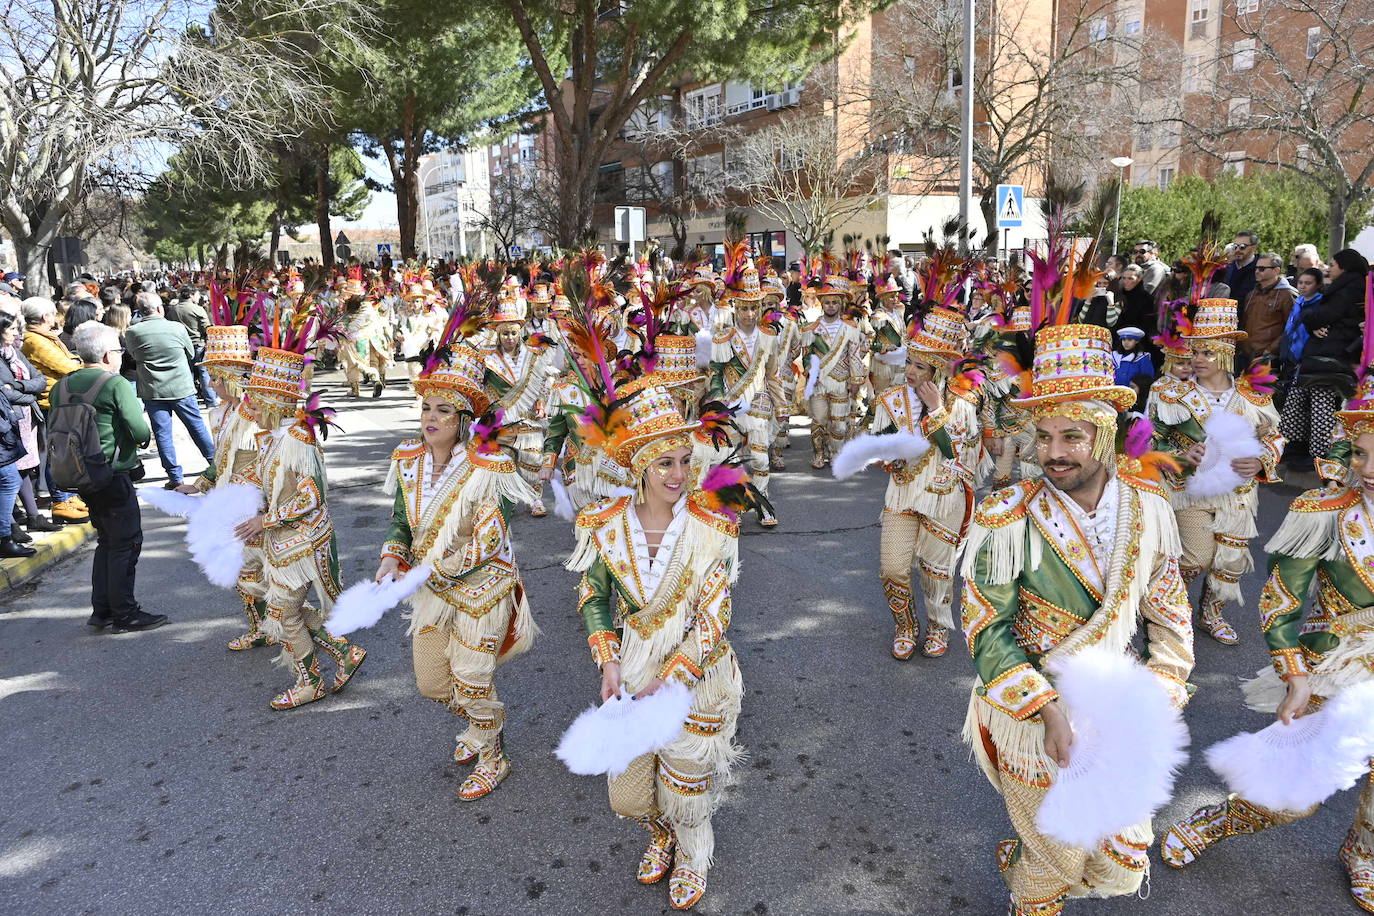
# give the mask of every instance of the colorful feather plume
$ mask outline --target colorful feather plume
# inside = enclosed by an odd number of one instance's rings
[[[1117,451],[1122,456],[1118,461],[1119,470],[1128,475],[1158,482],[1162,480],[1165,472],[1176,474],[1181,472],[1181,466],[1175,458],[1167,453],[1152,450],[1156,432],[1153,424],[1147,417],[1122,413],[1118,418],[1117,439]]]
[[[737,455],[732,455],[730,459],[709,469],[703,477],[701,484],[701,501],[708,508],[723,514],[736,523],[747,510],[755,509],[762,513],[772,514],[772,506],[752,482],[750,476],[743,466],[743,460]]]
[[[343,430],[333,419],[338,414],[336,409],[322,405],[320,392],[316,391],[310,394],[303,406],[298,409],[297,419],[305,424],[317,438],[323,441],[327,440],[330,428]]]
[[[949,374],[949,388],[954,391],[966,394],[982,390],[987,381],[984,359],[977,357],[964,357],[953,362],[950,367]]]
[[[732,430],[736,435],[743,436],[734,419],[734,410],[717,399],[701,404],[698,427],[694,430],[694,434],[701,442],[707,442],[717,448],[722,448],[730,443]]]
[[[1241,381],[1257,394],[1262,395],[1272,395],[1275,390],[1277,377],[1267,359],[1260,358],[1253,361],[1243,373]]]
[[[477,454],[486,455],[491,455],[499,453],[502,445],[501,438],[503,430],[502,422],[504,418],[504,411],[499,408],[494,408],[472,423],[469,445]]]

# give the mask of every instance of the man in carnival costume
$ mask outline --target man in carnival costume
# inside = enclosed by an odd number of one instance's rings
[[[509,520],[516,503],[533,503],[538,497],[520,477],[516,463],[499,442],[502,419],[499,409],[487,414],[490,401],[482,380],[488,371],[482,355],[463,339],[477,324],[465,322],[467,310],[482,308],[475,297],[454,312],[435,349],[428,353],[415,389],[422,399],[421,438],[404,441],[393,453],[386,489],[395,493],[392,517],[376,578],[382,582],[423,563],[433,568],[425,584],[410,598],[414,672],[421,695],[443,704],[468,724],[457,740],[453,760],[477,765],[458,790],[459,799],[471,802],[494,791],[513,769],[502,738],[506,709],[493,684],[497,667],[529,649],[537,633],[509,536]]]
[[[1216,449],[1221,456],[1236,443],[1230,441],[1235,435],[1256,437],[1259,455],[1223,459],[1242,482],[1215,495],[1193,488],[1203,480],[1177,481],[1172,493],[1182,544],[1181,566],[1186,584],[1206,575],[1200,602],[1202,627],[1222,644],[1235,644],[1240,638],[1221,613],[1227,603],[1241,600],[1239,578],[1254,568],[1248,541],[1257,534],[1258,483],[1278,481],[1276,468],[1285,444],[1278,432],[1279,415],[1273,405],[1267,364],[1259,364],[1238,378],[1232,375],[1236,341],[1246,338],[1236,327],[1236,301],[1227,299],[1201,299],[1192,321],[1182,335],[1192,351],[1193,379],[1154,386],[1149,410],[1164,443],[1194,466],[1204,464],[1207,449]],[[1205,429],[1224,413],[1239,418],[1220,441],[1210,441]],[[1188,475],[1198,479],[1201,468]]]
[[[336,537],[327,501],[327,481],[320,437],[326,435],[332,410],[319,407],[318,394],[310,396],[303,410],[298,404],[308,393],[308,367],[305,354],[312,342],[317,319],[308,315],[297,328],[283,327],[296,322],[278,315],[269,338],[276,345],[259,347],[246,384],[248,411],[258,427],[258,453],[253,464],[241,472],[244,482],[259,486],[262,494],[262,511],[236,528],[236,534],[262,553],[262,575],[258,582],[241,576],[238,588],[252,598],[265,600],[266,616],[262,623],[267,634],[283,647],[281,661],[295,670],[296,683],[270,701],[273,709],[283,710],[310,703],[343,689],[362,663],[367,652],[345,639],[330,635],[323,622],[340,590]],[[336,663],[334,680],[326,684],[321,675],[316,648]],[[313,587],[319,608],[305,600]]]
[[[1171,508],[1159,485],[1145,478],[1144,453],[1150,438],[1148,429],[1129,430],[1127,456],[1117,453],[1119,412],[1134,403],[1135,391],[1114,385],[1109,331],[1097,326],[1064,324],[1041,328],[1037,336],[1030,391],[1016,402],[1035,417],[1037,455],[1046,475],[994,492],[978,506],[964,556],[963,626],[978,676],[963,734],[987,777],[1003,797],[1016,837],[997,845],[998,862],[1011,893],[1011,916],[1055,916],[1070,896],[1111,896],[1136,893],[1146,873],[1151,830],[1148,820],[1125,829],[1090,850],[1068,846],[1041,833],[1038,813],[1059,772],[1074,758],[1074,736],[1053,681],[1055,666],[1089,646],[1125,656],[1143,623],[1146,664],[1178,708],[1187,701],[1186,680],[1193,666],[1192,630],[1177,558],[1179,546]]]
[[[747,254],[748,241],[742,241],[728,248],[725,276],[726,299],[734,309],[734,325],[718,329],[713,336],[708,397],[737,408],[736,421],[744,435],[749,454],[751,476],[759,491],[767,496],[770,465],[769,450],[777,421],[776,406],[782,398],[778,375],[778,352],[779,336],[777,322],[760,324],[760,306],[763,296],[757,271]],[[773,512],[765,509],[759,520],[763,527],[774,527],[779,523]]]
[[[488,317],[487,327],[495,336],[494,347],[486,353],[487,382],[494,406],[502,411],[504,424],[514,427],[516,456],[520,474],[535,492],[530,515],[541,518],[547,511],[542,502],[541,460],[547,422],[545,415],[551,381],[556,372],[550,367],[548,348],[542,345],[528,346],[523,337],[524,313],[521,300],[503,294]]]
[[[920,637],[911,584],[911,567],[919,561],[920,579],[928,620],[923,652],[928,657],[942,657],[948,649],[948,630],[952,627],[953,579],[956,557],[974,507],[973,475],[981,448],[975,371],[950,379],[951,365],[963,357],[966,338],[962,314],[939,307],[928,313],[904,348],[907,359],[904,382],[877,395],[873,431],[880,437],[898,433],[928,439],[929,449],[913,460],[893,460],[886,465],[890,475],[881,518],[880,577],[895,626],[891,652],[896,659],[911,659]]]
[[[873,332],[869,377],[872,392],[875,398],[892,387],[901,383],[907,361],[904,343],[906,325],[901,287],[897,279],[886,271],[873,281],[878,306],[869,319]]]
[[[1364,374],[1355,398],[1336,414],[1346,429],[1356,483],[1306,491],[1293,502],[1284,521],[1268,544],[1269,575],[1259,601],[1259,622],[1273,663],[1242,687],[1249,708],[1274,714],[1283,723],[1317,712],[1348,689],[1374,681],[1374,515],[1374,321],[1365,320]],[[1331,788],[1308,792],[1291,770],[1282,767],[1264,774],[1269,790],[1287,798],[1305,797],[1297,810],[1274,809],[1234,794],[1216,804],[1204,805],[1171,829],[1160,845],[1164,862],[1179,869],[1193,862],[1204,850],[1226,838],[1290,823],[1313,814]],[[1363,910],[1374,913],[1374,775],[1366,775],[1353,823],[1337,856],[1348,877],[1352,896]],[[1280,738],[1300,758],[1303,774],[1326,776],[1321,770],[1334,753],[1305,746],[1314,736],[1297,727],[1289,736]],[[1366,727],[1369,712],[1347,718],[1344,727]],[[1324,739],[1338,744],[1356,736],[1338,732]],[[1308,596],[1313,597],[1311,613],[1303,612]]]
[[[804,393],[811,421],[812,468],[825,467],[847,438],[848,425],[867,375],[863,360],[864,338],[857,325],[842,316],[850,302],[851,282],[839,274],[833,258],[822,255],[819,277],[811,277],[809,285],[819,299],[822,315],[803,330],[802,345],[807,381]]]
[[[760,281],[763,294],[761,312],[765,317],[776,313],[777,337],[777,372],[780,396],[775,406],[777,419],[775,436],[770,449],[770,471],[783,471],[787,468],[780,451],[790,447],[790,425],[799,385],[799,371],[797,364],[801,354],[801,315],[799,310],[794,311],[786,303],[786,285],[776,272],[770,257],[759,258]]]
[[[364,286],[361,266],[350,267],[348,278],[340,285],[338,294],[343,306],[341,325],[343,337],[338,349],[339,361],[344,369],[351,396],[360,397],[360,384],[365,381],[372,385],[374,398],[380,397],[386,381],[386,372],[392,357],[392,335],[389,318],[381,311],[377,297]]]
[[[215,450],[213,459],[195,482],[177,487],[178,492],[191,494],[208,492],[216,487],[231,483],[242,483],[251,478],[258,455],[258,426],[244,399],[244,389],[254,362],[247,324],[260,310],[246,307],[245,298],[231,290],[227,293],[212,280],[210,288],[211,323],[206,329],[206,350],[203,362],[221,404],[212,412]],[[260,545],[245,545],[243,566],[240,572],[238,589],[248,623],[248,632],[229,641],[228,649],[236,651],[269,645],[274,641],[261,627],[266,612],[262,549]]]
[[[435,348],[449,318],[448,312],[437,303],[437,294],[431,286],[427,288],[419,276],[409,277],[401,296],[402,304],[397,330],[399,341],[399,351],[404,361],[410,383],[413,387],[423,368],[422,354]]]

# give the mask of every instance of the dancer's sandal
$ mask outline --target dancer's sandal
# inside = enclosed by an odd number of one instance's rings
[[[512,768],[508,758],[503,754],[492,763],[480,763],[462,784],[457,793],[462,801],[473,801],[489,794],[496,789],[505,778],[510,775]]]

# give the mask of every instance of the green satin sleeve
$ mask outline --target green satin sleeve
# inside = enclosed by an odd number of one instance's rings
[[[942,427],[930,435],[930,440],[945,459],[952,459],[956,457],[955,450],[952,441],[946,428]]]
[[[583,619],[588,636],[601,632],[615,632],[612,608],[613,590],[612,577],[604,561],[599,556],[582,577],[580,588],[579,612]]]

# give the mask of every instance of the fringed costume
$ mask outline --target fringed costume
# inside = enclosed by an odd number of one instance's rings
[[[947,385],[949,363],[963,353],[964,333],[961,314],[936,308],[904,348],[909,360],[929,366],[941,400],[938,408],[928,409],[912,386],[905,383],[882,392],[876,400],[873,430],[878,435],[899,433],[922,436],[931,447],[917,460],[888,464],[890,477],[881,514],[880,577],[895,627],[891,653],[898,659],[910,659],[921,636],[911,581],[912,565],[919,563],[920,584],[928,619],[923,653],[930,657],[942,657],[948,649],[948,630],[956,625],[952,617],[954,564],[974,506],[973,476],[981,446],[975,391],[956,392]]]
[[[811,421],[812,466],[816,468],[824,467],[848,437],[848,425],[856,403],[855,391],[867,380],[867,369],[864,363],[864,338],[857,325],[841,316],[827,318],[823,315],[803,329],[801,342],[807,379],[804,393]],[[841,297],[847,305],[850,286],[846,278],[830,273],[813,282],[815,294],[823,300],[831,297]]]
[[[1126,655],[1143,623],[1146,665],[1161,681],[1176,707],[1187,702],[1186,680],[1193,664],[1191,623],[1177,561],[1178,541],[1171,508],[1158,485],[1134,475],[1140,463],[1116,455],[1117,412],[1134,402],[1134,390],[1113,386],[1109,331],[1096,326],[1062,325],[1040,330],[1030,396],[1020,400],[1038,419],[1050,416],[1087,421],[1096,429],[1092,454],[1112,472],[1097,506],[1090,512],[1047,480],[1026,480],[986,497],[976,511],[964,555],[963,626],[977,674],[963,735],[988,779],[1003,797],[1016,837],[997,845],[997,861],[1010,891],[1012,916],[1050,916],[1061,913],[1069,896],[1112,896],[1136,893],[1146,874],[1151,827],[1148,821],[1125,828],[1094,849],[1070,847],[1041,833],[1038,811],[1057,778],[1058,767],[1046,752],[1042,709],[1058,697],[1049,669],[1053,663],[1091,646]]]
[[[244,481],[260,487],[263,498],[261,549],[263,574],[260,582],[239,581],[240,589],[267,604],[263,630],[283,647],[281,661],[295,670],[295,684],[270,702],[274,709],[287,709],[323,698],[330,692],[342,690],[364,660],[365,651],[348,640],[330,635],[323,622],[340,590],[336,538],[328,506],[325,465],[316,430],[325,428],[327,417],[312,403],[294,419],[290,419],[304,390],[306,366],[302,349],[259,348],[247,385],[249,402],[262,431],[256,435],[259,449],[255,462],[243,472]],[[328,685],[322,678],[316,651],[317,647],[335,663],[335,677]],[[319,607],[307,602],[307,594],[313,589]]]
[[[1244,375],[1222,392],[1208,391],[1192,380],[1158,383],[1152,388],[1149,411],[1166,448],[1182,453],[1207,439],[1204,426],[1214,414],[1224,412],[1240,416],[1255,430],[1262,448],[1262,473],[1221,496],[1194,497],[1177,477],[1171,493],[1182,541],[1181,567],[1187,585],[1203,574],[1206,578],[1200,603],[1202,626],[1222,643],[1235,643],[1239,637],[1221,613],[1227,603],[1242,601],[1239,579],[1254,568],[1248,542],[1257,534],[1258,483],[1278,481],[1276,467],[1282,455],[1284,442],[1278,431],[1279,418],[1270,393],[1256,390]],[[1225,360],[1234,357],[1234,339],[1245,335],[1235,330],[1235,300],[1203,299],[1185,340],[1195,349],[1207,349]]]
[[[542,517],[546,512],[542,502],[542,481],[539,476],[548,421],[545,414],[553,375],[547,349],[529,347],[521,340],[512,352],[507,352],[500,344],[486,353],[486,384],[491,391],[493,407],[502,411],[502,424],[514,429],[517,466],[520,475],[535,493],[531,514]],[[506,302],[500,302],[488,320],[488,326],[498,331],[512,325],[522,329],[523,316],[507,308]]]
[[[1269,575],[1259,600],[1260,627],[1268,647],[1271,664],[1241,686],[1247,706],[1259,712],[1276,712],[1294,678],[1306,678],[1311,692],[1305,713],[1315,712],[1343,690],[1374,680],[1374,501],[1374,495],[1360,487],[1309,490],[1294,500],[1281,526],[1267,544]],[[1307,817],[1317,810],[1317,805],[1301,810],[1274,810],[1233,794],[1221,802],[1201,807],[1170,830],[1161,844],[1161,856],[1167,864],[1181,868],[1193,862],[1206,848],[1228,837],[1256,832]],[[1337,857],[1347,874],[1354,901],[1367,912],[1374,912],[1374,775],[1365,776],[1354,820]],[[1366,367],[1355,396],[1337,416],[1348,433],[1347,451],[1358,437],[1374,434],[1374,370]],[[1374,352],[1374,328],[1365,326],[1365,365]],[[1303,611],[1310,595],[1312,611]]]

